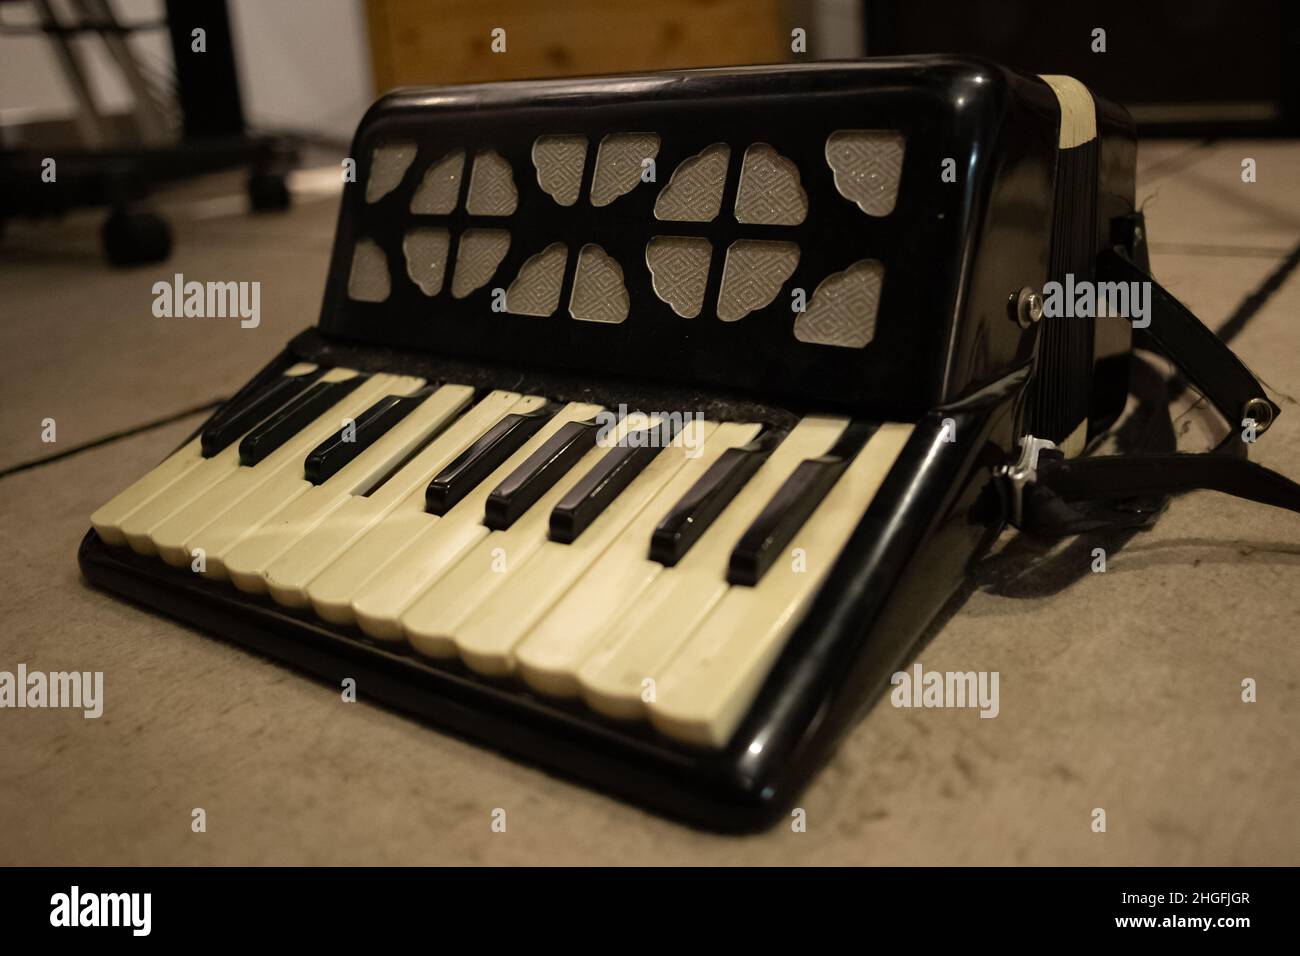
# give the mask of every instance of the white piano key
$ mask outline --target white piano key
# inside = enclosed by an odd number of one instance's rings
[[[614,543],[522,639],[515,652],[520,675],[532,687],[551,696],[576,697],[580,693],[577,672],[609,625],[619,626],[628,608],[634,606],[643,592],[665,567],[647,556],[654,527],[727,449],[744,445],[758,436],[759,424],[723,423],[706,439],[698,457],[687,460],[680,470],[622,532]]]
[[[215,516],[184,539],[183,552],[189,554],[200,548],[206,553],[206,576],[216,579],[228,578],[225,561],[230,553],[274,515],[313,487],[303,476],[305,458],[319,444],[337,433],[345,420],[359,418],[378,399],[389,394],[408,395],[424,386],[423,378],[397,377],[362,401],[338,414],[325,417],[286,444],[294,447],[270,470],[255,474],[257,481],[248,482],[252,487],[233,487],[230,479],[214,489],[213,498],[235,499],[223,509],[216,500]],[[162,541],[163,528],[155,537],[163,560],[169,560],[170,543]],[[285,449],[281,449],[268,458],[268,463]],[[367,453],[362,453],[357,460],[364,460]],[[306,440],[309,432],[314,440]]]
[[[121,525],[141,507],[205,461],[202,455],[201,437],[197,436],[156,467],[92,514],[91,521],[96,531],[103,540],[112,545],[125,545],[127,541]]]
[[[523,397],[517,392],[493,391],[454,421],[426,447],[370,494],[352,496],[268,566],[265,578],[270,595],[281,605],[297,608],[309,607],[308,585],[333,562],[412,493],[422,494],[430,479],[508,412]]]
[[[748,710],[782,648],[803,617],[832,566],[912,433],[913,425],[885,424],[875,433],[791,542],[790,549],[801,549],[807,560],[801,573],[786,563],[777,563],[754,587],[732,586],[657,679],[655,699],[648,707],[651,722],[664,734],[695,744],[717,748],[725,745]]]
[[[428,589],[402,615],[400,621],[406,638],[416,650],[427,656],[447,658],[456,656],[457,651],[453,636],[458,625],[488,601],[509,600],[509,570],[520,565],[547,541],[550,511],[573,485],[608,453],[608,446],[597,445],[588,452],[520,517],[508,529],[492,531]],[[627,416],[609,436],[611,443],[618,441],[627,430],[648,425],[643,416]]]
[[[212,457],[201,461],[137,508],[120,523],[120,530],[128,545],[139,554],[152,555],[158,552],[152,537],[153,532],[167,520],[229,476],[240,471],[239,441],[235,441]],[[336,368],[328,371],[318,380],[323,383],[347,381],[357,376],[356,370]]]
[[[620,719],[644,717],[646,680],[657,683],[670,660],[696,626],[727,591],[726,568],[735,543],[801,461],[827,453],[849,423],[846,418],[813,416],[802,418],[678,564],[659,575],[622,620],[602,637],[590,658],[577,669],[583,699],[597,711]]]
[[[202,452],[202,437],[196,437],[97,510],[91,517],[93,527],[105,542],[114,545],[126,545],[126,538],[121,527],[123,522],[149,501],[205,461]],[[317,369],[313,363],[297,363],[283,372],[285,376],[304,375]]]
[[[691,421],[668,448],[663,449],[628,486],[573,543],[563,544],[548,540],[530,558],[511,571],[500,600],[488,602],[459,625],[454,636],[458,652],[467,665],[482,673],[497,676],[509,674],[516,668],[514,650],[524,636],[606,550],[689,459],[687,449],[698,447],[717,429],[713,423]]]
[[[218,557],[231,581],[239,589],[253,593],[266,592],[266,571],[274,561],[342,504],[365,491],[394,467],[412,450],[438,431],[472,400],[473,388],[462,385],[445,385],[437,389],[340,470],[319,485],[313,485],[299,474],[293,489],[283,498],[284,504],[267,519],[251,528],[226,555]]]
[[[490,531],[482,523],[486,499],[492,490],[567,422],[589,420],[600,411],[600,406],[583,403],[572,403],[567,405],[502,464],[437,521],[429,525],[400,551],[389,558],[357,592],[352,602],[352,609],[357,623],[366,634],[380,640],[397,640],[402,637],[401,614],[435,581]]]
[[[213,557],[222,554],[247,528],[243,514],[230,514],[245,498],[286,475],[292,478],[299,474],[306,455],[318,444],[341,427],[343,420],[353,419],[383,394],[393,391],[410,391],[421,383],[420,379],[375,374],[256,465],[237,467],[199,495],[190,500],[151,530],[149,536],[159,556],[169,564],[182,567],[191,563],[192,548],[203,548],[211,572]]]
[[[316,614],[332,623],[346,625],[356,623],[352,600],[392,558],[441,518],[425,511],[427,485],[440,470],[504,416],[494,415],[459,449],[445,460],[437,462],[418,478],[407,476],[413,483],[408,492],[388,509],[387,513],[307,584],[307,595]],[[504,414],[528,414],[544,406],[546,399],[539,396],[520,396]]]

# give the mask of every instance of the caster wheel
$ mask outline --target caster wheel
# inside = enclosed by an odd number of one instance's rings
[[[279,212],[289,209],[291,201],[286,179],[283,174],[266,172],[255,172],[250,175],[248,182],[248,192],[252,210],[256,212]]]
[[[116,210],[110,214],[102,229],[102,241],[105,254],[111,264],[122,267],[155,263],[167,259],[172,249],[172,237],[170,228],[165,220],[153,213]]]

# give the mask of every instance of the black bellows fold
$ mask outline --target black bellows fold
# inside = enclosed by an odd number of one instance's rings
[[[1039,363],[1035,380],[1031,383],[1028,414],[1029,432],[1061,444],[1087,419],[1091,397],[1095,318],[1069,315],[1068,294],[1062,298],[1067,314],[1043,317],[1039,345]],[[1049,280],[1062,283],[1068,291],[1067,274],[1073,276],[1074,283],[1094,281],[1098,237],[1096,217],[1099,151],[1099,139],[1094,138],[1085,144],[1059,150],[1055,186]]]

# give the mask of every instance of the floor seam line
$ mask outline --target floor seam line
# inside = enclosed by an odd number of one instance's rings
[[[210,411],[225,402],[226,398],[218,398],[197,406],[191,407],[168,416],[120,431],[108,434],[57,453],[17,464],[0,470],[0,479],[16,474],[60,461],[97,448],[159,428],[198,414]]]

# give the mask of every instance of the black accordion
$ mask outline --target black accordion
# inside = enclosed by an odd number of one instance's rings
[[[1134,208],[1135,137],[1127,114],[1068,77],[1024,77],[978,59],[918,58],[493,84],[393,92],[370,109],[356,133],[319,323],[296,337],[179,450],[96,512],[79,556],[88,581],[335,683],[353,678],[360,696],[697,825],[752,830],[782,815],[846,727],[887,688],[977,558],[1006,525],[1039,513],[1048,470],[1065,486],[1107,481],[1075,470],[1125,406],[1135,323],[1122,315],[1044,316],[1044,290],[1053,282],[1121,281],[1145,272],[1143,225]],[[1266,425],[1277,409],[1240,377],[1223,388]],[[1143,493],[1132,472],[1108,485],[1114,495]]]

